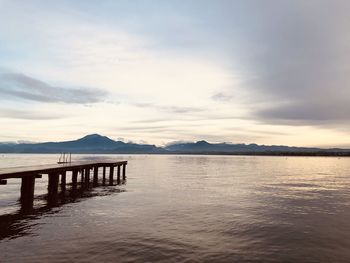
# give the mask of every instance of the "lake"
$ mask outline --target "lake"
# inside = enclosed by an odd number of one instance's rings
[[[20,207],[18,203],[20,183],[17,179],[8,179],[8,185],[0,186],[0,262],[350,262],[350,159],[329,157],[206,156],[164,155],[73,155],[74,160],[85,160],[89,159],[128,160],[127,180],[124,184],[113,186],[100,186],[84,193],[79,197],[54,207],[46,207],[45,197],[48,176],[36,180],[35,212],[26,216],[18,212]],[[18,166],[35,164],[56,163],[58,155],[0,154],[0,167]]]

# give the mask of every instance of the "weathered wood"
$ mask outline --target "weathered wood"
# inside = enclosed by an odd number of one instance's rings
[[[126,178],[126,163],[122,164],[123,166],[123,180],[127,179]]]
[[[72,189],[74,192],[77,188],[77,182],[78,172],[77,170],[73,170],[72,175]]]
[[[7,184],[7,180],[0,180],[0,185],[6,185]]]
[[[113,180],[114,172],[114,166],[110,166],[109,182],[109,185],[113,185],[113,182],[114,178]]]
[[[94,166],[93,171],[94,169],[93,173],[94,171],[93,178],[93,186],[98,186],[98,171],[99,167],[98,166]]]
[[[103,166],[103,182],[102,180],[103,184],[104,186],[106,182],[106,166]]]
[[[49,195],[54,195],[58,193],[59,176],[59,174],[55,173],[48,175],[48,191]]]
[[[61,178],[61,190],[64,191],[66,190],[66,171],[64,171],[63,173],[62,171]]]
[[[34,201],[33,200],[34,194],[35,176],[30,176],[32,177],[23,177],[21,180],[21,201],[30,202]]]
[[[34,177],[40,179],[42,178],[42,174],[39,174]]]
[[[23,177],[21,180],[21,195],[20,199],[21,203],[21,210],[24,211],[29,211],[33,208],[35,181],[35,176],[26,177]]]
[[[58,192],[59,178],[59,174],[57,173],[53,173],[48,175],[48,196],[47,200],[49,205],[56,205],[56,204],[58,200]]]
[[[0,168],[0,179],[15,178],[21,178],[25,176],[31,176],[41,174],[61,173],[65,171],[71,171],[77,169],[84,169],[96,165],[100,167],[105,166],[116,166],[120,164],[127,163],[125,160],[120,162],[90,162],[92,163],[86,162],[80,162],[65,164],[40,165],[32,166],[15,167],[9,168]]]
[[[81,169],[80,171],[81,175],[81,185],[83,185],[85,181],[85,176],[84,178],[85,174],[85,169]]]
[[[122,174],[120,172],[121,168],[120,170],[120,165],[118,165],[117,168],[117,181],[119,185],[120,181],[120,175]]]
[[[85,185],[88,189],[90,182],[90,168],[86,168],[84,174],[85,172]]]

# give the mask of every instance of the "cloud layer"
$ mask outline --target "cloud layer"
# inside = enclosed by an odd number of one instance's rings
[[[71,103],[78,104],[95,103],[101,101],[106,96],[106,92],[104,90],[84,88],[69,88],[52,86],[40,80],[18,73],[0,73],[0,92],[2,95],[2,99],[7,98],[20,99],[39,102],[52,102]]]
[[[67,140],[90,133],[100,133],[116,138],[121,137],[136,141],[141,139],[153,143],[162,144],[174,140],[207,140],[270,144],[285,144],[301,146],[333,146],[350,145],[350,79],[350,38],[347,30],[350,20],[350,2],[343,0],[264,0],[232,0],[146,1],[104,1],[97,4],[93,1],[31,1],[3,0],[0,5],[0,67],[13,71],[0,70],[0,126],[6,125],[7,130],[0,132],[0,138],[26,139],[35,141],[57,139],[56,131]],[[30,125],[29,120],[35,120],[35,125]]]

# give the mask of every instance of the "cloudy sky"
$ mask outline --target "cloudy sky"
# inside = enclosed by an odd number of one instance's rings
[[[276,144],[330,147],[335,146],[350,147],[350,37],[348,28],[350,24],[350,1],[320,0],[241,0],[144,0],[62,1],[0,0],[0,142],[21,140],[38,141],[74,139],[92,133],[99,133],[114,138],[161,145],[178,140],[192,141],[204,139],[213,142]]]

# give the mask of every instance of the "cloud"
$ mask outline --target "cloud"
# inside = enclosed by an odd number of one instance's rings
[[[350,121],[350,108],[349,104],[350,94],[349,84],[350,66],[348,62],[350,58],[350,40],[347,27],[349,20],[350,1],[335,1],[331,3],[327,1],[266,1],[262,10],[257,7],[250,10],[249,5],[242,5],[243,9],[251,14],[247,18],[255,17],[252,21],[247,21],[245,17],[240,18],[246,25],[243,39],[250,45],[246,45],[250,50],[240,46],[239,52],[245,67],[250,71],[252,77],[244,82],[244,88],[249,89],[251,94],[250,107],[254,111],[253,116],[259,121],[275,124],[296,125],[320,125],[334,127],[335,125],[342,126]]]
[[[221,102],[228,102],[232,100],[233,98],[233,96],[229,94],[227,94],[223,92],[217,92],[219,93],[215,93],[211,98],[216,101]]]
[[[0,72],[0,92],[3,98],[12,98],[40,102],[54,102],[74,104],[78,104],[95,103],[101,101],[106,96],[106,92],[100,89],[82,88],[70,88],[53,86],[45,82],[19,73],[5,72]]]
[[[133,105],[138,107],[145,108],[152,108],[161,111],[163,111],[171,113],[189,113],[200,112],[204,110],[202,108],[192,107],[186,107],[172,106],[158,105],[150,103],[134,103]]]
[[[29,120],[44,120],[59,119],[64,117],[63,115],[59,114],[49,114],[44,112],[30,111],[28,110],[24,111],[20,110],[8,109],[0,108],[0,118],[22,119]]]

